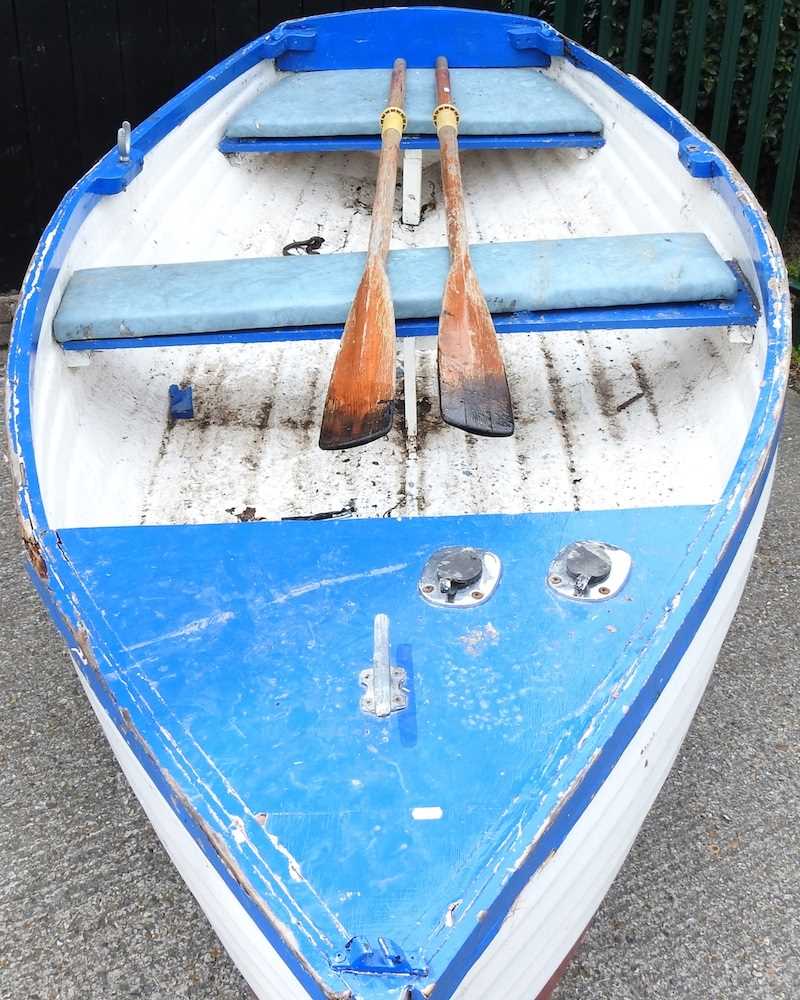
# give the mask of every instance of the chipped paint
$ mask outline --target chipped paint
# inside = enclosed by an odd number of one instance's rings
[[[171,790],[174,803],[187,812],[195,824],[203,833],[233,879],[266,917],[307,973],[317,982],[326,998],[330,1000],[350,1000],[350,991],[335,991],[330,989],[305,958],[297,940],[289,927],[279,919],[267,905],[262,895],[257,893],[231,854],[219,833],[211,828],[189,800],[181,788],[165,769],[162,773]],[[152,755],[140,735],[136,733],[137,738],[150,756]],[[239,836],[243,836],[244,828],[240,818]]]
[[[444,918],[444,925],[451,929],[454,925],[454,913],[463,902],[463,899],[458,899],[451,903],[447,909]]]
[[[277,836],[268,832],[267,836],[277,851],[285,857],[288,863],[288,872],[291,879],[297,882],[304,882],[306,881],[302,873],[302,867],[300,863],[279,840]],[[345,928],[340,927],[341,931],[346,934]]]
[[[590,769],[602,752],[600,748],[596,748],[592,753],[577,775],[573,778],[566,790],[559,793],[557,804],[549,814],[531,842],[514,862],[512,868],[513,872],[520,869],[534,850],[546,832],[555,822],[559,815],[579,788]]]
[[[245,829],[243,820],[239,817],[234,817],[229,826],[229,829],[233,837],[236,844],[240,849],[247,841],[247,835]]]
[[[185,638],[189,639],[213,626],[222,625],[234,618],[234,612],[230,611],[216,613],[190,622],[176,630],[124,647],[124,652],[129,652],[178,638]]]
[[[459,639],[465,651],[472,656],[477,656],[488,646],[496,646],[499,642],[499,632],[491,622],[487,622],[484,626],[477,626],[469,630],[466,634],[462,635]]]
[[[255,874],[286,910],[291,920],[315,948],[321,940],[329,948],[334,944],[303,908],[291,892],[281,876],[265,858],[257,846],[248,835],[245,820],[240,816],[231,815],[213,789],[189,763],[184,752],[171,734],[161,727],[162,734],[172,748],[173,757],[176,761],[183,761],[189,769],[188,779],[200,788],[227,818],[227,822],[219,818],[218,822],[221,829],[236,827],[237,845],[240,851],[245,848],[253,855],[267,875],[256,869]],[[258,828],[265,832],[268,818],[265,814],[253,814],[226,776],[209,756],[201,745],[191,739],[194,750],[198,752],[218,776],[227,792],[243,810],[246,817],[252,818]],[[290,856],[289,876],[293,881],[302,882],[330,918],[338,933],[346,938],[351,936],[315,888],[303,876],[299,864]],[[156,697],[163,701],[159,692],[154,690]],[[279,844],[273,844],[285,855]],[[282,896],[274,890],[277,885]],[[268,838],[272,841],[272,836],[267,832]]]
[[[90,671],[110,705],[114,706],[119,718],[119,728],[163,778],[172,791],[173,804],[186,811],[234,880],[254,902],[290,949],[297,960],[318,984],[325,997],[331,1000],[350,1000],[351,992],[331,990],[305,959],[296,938],[288,926],[279,919],[260,894],[256,892],[228,850],[221,835],[209,825],[189,800],[168,770],[161,765],[153,751],[138,729],[129,710],[118,706],[107,679],[99,668],[86,627],[79,623],[75,625],[61,613],[67,630],[72,633],[76,644],[72,649],[77,664]],[[238,848],[250,845],[242,817],[233,817],[228,828]],[[77,597],[73,593],[71,602],[77,606]],[[59,546],[62,557],[66,559],[63,548]],[[331,941],[325,940],[326,946],[331,947]],[[276,876],[275,884],[282,884]],[[172,740],[173,746],[177,749],[177,744]],[[218,817],[217,821],[224,828]]]
[[[173,802],[190,816],[197,827],[205,836],[208,842],[222,862],[229,874],[245,893],[266,917],[308,975],[316,981],[325,996],[331,1000],[349,1000],[350,992],[332,991],[307,961],[291,929],[281,922],[266,904],[262,895],[256,892],[240,867],[230,853],[224,841],[217,832],[209,826],[168,772],[163,770],[163,776],[172,791]],[[142,737],[137,734],[139,741]]]
[[[400,572],[408,567],[408,563],[397,563],[357,573],[336,577],[326,578],[298,586],[273,597],[272,603],[280,604],[323,588],[339,586],[367,578],[387,575]]]
[[[18,524],[21,537],[27,556],[36,573],[42,581],[46,581],[48,577],[48,566],[44,556],[44,552],[31,521],[23,516],[18,512]]]

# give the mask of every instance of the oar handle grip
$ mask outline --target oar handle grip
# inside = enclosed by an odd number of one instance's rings
[[[402,111],[405,107],[406,89],[406,61],[402,58],[397,58],[394,63],[391,78],[388,100],[388,109],[398,109]]]
[[[396,131],[400,136],[405,130],[407,119],[404,111],[406,84],[406,63],[404,59],[399,58],[394,61],[389,92],[388,105],[380,115],[380,127],[382,136],[391,131]]]
[[[437,102],[439,106],[452,104],[452,96],[449,69],[447,58],[443,56],[439,56],[436,61],[435,67],[435,71]]]

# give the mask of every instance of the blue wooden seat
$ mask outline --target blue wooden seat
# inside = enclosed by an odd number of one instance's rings
[[[386,104],[388,72],[379,68],[286,73],[231,119],[220,147],[223,152],[256,152],[372,148],[379,147],[379,116]],[[460,143],[464,147],[500,148],[511,146],[602,146],[602,120],[588,106],[555,81],[533,67],[502,68],[456,68],[451,71],[454,98],[461,112]],[[406,107],[408,123],[402,146],[409,148],[433,148],[438,146],[431,115],[436,101],[433,69],[408,69]]]
[[[364,253],[347,253],[99,268],[75,272],[69,283],[53,323],[55,339],[71,350],[206,342],[338,338],[363,271]],[[477,245],[472,250],[474,264],[499,332],[587,328],[620,328],[754,324],[756,316],[751,294],[739,272],[723,261],[703,234],[662,234]],[[435,334],[449,262],[447,248],[393,250],[388,267],[400,335]]]

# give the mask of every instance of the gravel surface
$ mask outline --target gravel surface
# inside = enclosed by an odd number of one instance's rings
[[[554,1000],[789,1000],[800,996],[800,732],[800,599],[800,396],[790,393],[775,488],[747,591],[681,755],[623,869],[593,923]],[[0,472],[0,871],[0,998],[75,998],[235,1000],[252,997],[159,844],[113,758],[69,664],[62,645],[24,573],[6,471]]]

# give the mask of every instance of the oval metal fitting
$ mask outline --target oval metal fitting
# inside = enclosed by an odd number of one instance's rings
[[[499,582],[502,570],[501,559],[489,550],[464,546],[453,546],[440,549],[431,555],[424,566],[418,585],[419,593],[427,603],[440,607],[469,608],[485,603],[492,595]]]
[[[631,556],[624,550],[605,542],[593,540],[574,541],[561,550],[550,565],[547,578],[548,586],[560,596],[578,601],[595,602],[607,600],[615,596],[622,589],[628,578],[632,564]]]

